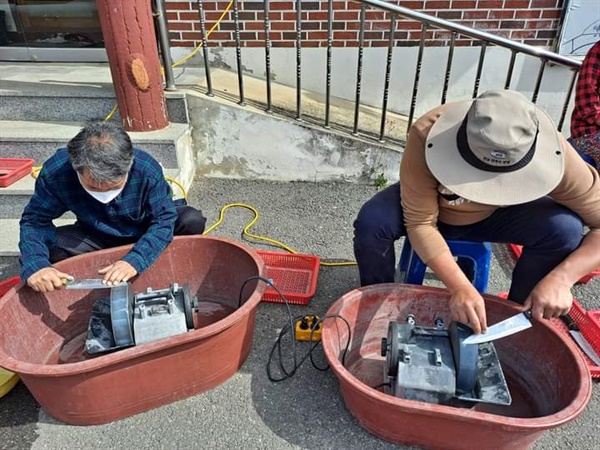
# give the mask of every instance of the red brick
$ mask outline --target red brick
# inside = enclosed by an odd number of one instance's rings
[[[375,21],[379,20],[379,21],[388,19],[389,21],[388,13],[387,15],[385,11],[381,11],[372,9],[366,11],[366,15],[365,17],[366,21]]]
[[[388,46],[389,42],[386,40],[376,40],[372,41],[369,41],[368,45],[371,47],[384,47]]]
[[[345,31],[334,31],[333,35],[333,39],[338,40],[353,40],[358,39],[358,34],[357,32]]]
[[[343,10],[347,9],[347,2],[345,1],[334,1],[333,4],[333,9],[336,10],[338,9]]]
[[[536,37],[539,38],[554,39],[558,31],[556,30],[538,30],[536,33]]]
[[[222,40],[226,40],[232,38],[233,33],[229,32],[222,31],[218,31],[214,30],[208,37],[208,41]],[[189,39],[200,40],[200,32],[190,33],[186,33],[182,33],[182,38]]]
[[[422,25],[418,22],[412,21],[399,21],[398,24],[397,29],[406,30],[411,30],[420,29]]]
[[[202,36],[200,32],[182,32],[181,35],[182,39],[187,40],[193,40],[200,41]],[[221,34],[225,34],[229,35],[229,33],[220,33],[214,32],[210,35],[212,39],[219,39],[214,35]]]
[[[525,39],[534,38],[536,37],[536,33],[535,31],[523,30],[515,30],[511,32],[511,39]]]
[[[294,42],[284,41],[276,41],[272,43],[273,48],[274,47],[294,47]]]
[[[169,2],[165,4],[165,7],[167,11],[176,10],[192,10],[192,3],[188,2],[181,1],[179,2]]]
[[[500,27],[504,29],[523,29],[525,26],[525,21],[509,20],[502,20],[500,24]]]
[[[260,33],[252,32],[244,31],[246,32],[240,32],[239,34],[240,40],[253,40],[260,39],[264,40],[265,38],[264,33]]]
[[[312,11],[308,13],[308,16],[309,20],[321,21],[325,21],[328,20],[328,13],[326,12],[314,12]]]
[[[174,41],[173,43],[177,44],[177,47],[185,47],[189,48],[194,47],[197,45],[195,42],[191,41]]]
[[[520,9],[529,8],[530,6],[530,0],[506,0],[504,6],[505,9]]]
[[[247,30],[264,30],[265,24],[264,26],[264,22],[260,22],[254,21],[256,22],[246,22],[244,23],[246,31]],[[272,30],[272,25],[271,28]]]
[[[466,19],[471,19],[476,20],[487,19],[488,17],[488,11],[482,10],[476,10],[474,11],[464,11],[463,14],[463,18]]]
[[[541,14],[541,10],[524,10],[522,11],[516,11],[515,14],[515,18],[519,19],[522,18],[539,18]]]
[[[287,22],[279,21],[277,22],[272,22],[271,25],[271,29],[274,30],[295,30],[295,22],[285,21]]]
[[[531,0],[531,8],[557,8],[561,6],[562,4],[562,0]]]
[[[176,12],[167,12],[166,15],[168,21],[174,21],[178,20],[178,13]]]
[[[193,30],[193,22],[177,22],[169,24],[168,28],[171,30]]]
[[[295,8],[294,3],[292,2],[282,2],[276,1],[278,2],[270,2],[270,9],[273,10],[281,10],[279,11],[286,10],[294,10]]]
[[[408,8],[412,9],[421,10],[425,9],[424,6],[425,2],[424,1],[412,0],[400,0],[398,5]]]
[[[220,18],[222,13],[220,12],[209,12],[205,13],[205,20],[208,21],[216,21]],[[222,20],[225,21],[232,20],[234,15],[230,12],[224,16]],[[198,20],[198,15],[196,15],[196,16]]]
[[[246,41],[244,44],[245,47],[264,47],[265,44],[264,41],[254,40],[256,41]]]
[[[384,34],[383,32],[371,31],[366,31],[364,34],[364,38],[370,40],[375,40],[384,38]]]
[[[308,32],[308,39],[311,40],[320,40],[327,39],[327,32],[319,31],[312,31]]]
[[[534,21],[527,21],[526,28],[529,29],[551,29],[555,28],[555,24],[554,21],[550,20],[536,20]]]
[[[489,13],[488,18],[493,19],[511,19],[515,17],[515,11],[507,10],[490,10]]]
[[[478,8],[481,9],[501,9],[505,6],[503,0],[478,0]]]
[[[358,20],[359,18],[359,13],[356,11],[335,11],[334,14],[334,20]]]
[[[376,30],[388,30],[390,26],[390,25],[389,21],[372,21],[367,24],[369,29]]]
[[[541,16],[544,18],[560,18],[561,14],[561,11],[557,9],[558,10],[543,10]]]
[[[297,13],[295,12],[282,12],[282,20],[288,20],[295,21],[297,18]],[[309,15],[308,17],[309,12],[304,11],[300,13],[301,20],[305,21],[308,20]]]
[[[438,17],[449,20],[456,20],[461,18],[462,16],[462,11],[438,11],[436,14]]]
[[[320,46],[320,42],[318,41],[306,41],[301,44],[303,45],[301,46],[310,48],[314,47],[318,47]]]
[[[244,21],[251,20],[256,20],[258,19],[263,20],[264,18],[262,13],[259,18],[257,14],[258,13],[251,11],[240,11],[238,14],[239,19]]]
[[[352,30],[359,30],[360,28],[360,22],[346,22],[345,25],[345,29]],[[335,22],[334,23],[335,25]]]
[[[199,21],[199,17],[200,17],[198,12],[179,12],[179,20],[184,21]]]
[[[500,21],[486,20],[484,21],[476,21],[473,27],[481,30],[491,30],[498,29],[500,24]]]
[[[432,0],[427,0],[425,3],[425,9],[429,10],[432,9],[449,9],[450,7],[450,2],[448,1]]]
[[[477,4],[477,0],[464,1],[466,0],[452,0],[451,7],[453,9],[472,9],[476,8]]]

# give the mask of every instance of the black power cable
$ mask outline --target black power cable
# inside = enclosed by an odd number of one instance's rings
[[[249,281],[256,280],[264,282],[270,286],[276,291],[283,303],[285,303],[288,312],[289,322],[281,330],[278,337],[270,351],[266,368],[268,379],[273,382],[280,382],[293,376],[301,365],[309,358],[314,368],[321,371],[325,371],[329,369],[329,365],[320,368],[315,362],[313,358],[313,352],[318,346],[322,342],[318,341],[312,344],[306,354],[298,361],[296,341],[294,334],[295,328],[295,323],[306,315],[293,317],[289,303],[283,294],[274,284],[272,280],[259,276],[252,276],[243,281],[240,291],[238,303],[239,308],[242,304],[242,297],[245,286]],[[342,365],[345,365],[345,360],[351,341],[351,328],[349,323],[343,316],[337,315],[327,315],[312,324],[310,338],[310,342],[313,342],[313,335],[325,319],[340,319],[344,321],[348,330],[348,339],[341,357]],[[286,369],[283,363],[282,340],[289,331],[292,337],[292,356],[293,366],[290,370]],[[279,363],[279,369],[284,376],[277,378],[271,373],[271,366],[273,362],[273,358],[276,351],[277,351]]]

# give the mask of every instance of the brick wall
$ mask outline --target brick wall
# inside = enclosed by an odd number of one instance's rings
[[[563,0],[393,0],[389,2],[517,41],[536,46],[551,46],[557,33]],[[200,25],[197,0],[165,0],[172,47],[195,47],[201,40]],[[328,1],[302,0],[302,47],[323,47],[327,45],[327,19]],[[337,47],[358,47],[360,3],[353,1],[334,1],[333,45]],[[294,47],[296,38],[296,22],[295,1],[270,0],[271,43],[273,47]],[[240,43],[246,47],[264,47],[264,1],[239,0]],[[364,46],[387,46],[389,37],[389,13],[367,8]],[[395,39],[398,46],[417,46],[421,37],[421,25],[417,22],[399,18],[396,24]],[[235,46],[233,11],[229,11],[208,38],[211,46]],[[227,6],[229,1],[203,1],[207,31],[213,26]],[[427,45],[445,45],[450,33],[438,31],[427,31]],[[456,40],[456,45],[471,45],[473,41],[466,38]]]

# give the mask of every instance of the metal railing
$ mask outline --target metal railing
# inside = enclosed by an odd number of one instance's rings
[[[540,63],[531,99],[536,104],[547,64],[556,64],[572,70],[573,74],[568,87],[564,92],[564,100],[557,129],[562,129],[574,87],[580,62],[540,48],[513,41],[496,35],[468,27],[380,0],[362,0],[360,10],[360,26],[358,35],[357,64],[352,134],[358,134],[361,98],[367,7],[390,13],[385,78],[382,95],[379,140],[383,141],[385,137],[393,53],[395,49],[395,35],[399,18],[414,20],[421,24],[421,31],[408,117],[408,128],[412,124],[416,110],[423,56],[427,48],[426,44],[428,31],[437,30],[450,33],[448,41],[448,53],[441,97],[442,104],[447,101],[457,36],[466,36],[476,41],[474,45],[480,45],[479,57],[472,92],[473,99],[478,95],[484,62],[488,48],[494,46],[510,50],[511,54],[503,89],[509,89],[514,74],[516,57],[520,54],[528,55],[537,58]],[[331,97],[333,30],[333,0],[328,0],[325,91],[325,112],[322,125],[328,129],[331,125]],[[303,120],[302,99],[302,0],[296,0],[296,38],[295,42],[296,54],[296,119]],[[266,112],[273,112],[271,60],[271,24],[269,18],[269,0],[264,0],[264,33],[266,100]],[[232,14],[234,25],[239,96],[238,104],[245,105],[244,82],[240,37],[240,24],[238,12],[238,0],[233,0]],[[208,51],[208,44],[203,5],[203,0],[197,0],[204,59],[204,67],[206,75],[207,95],[214,95]]]

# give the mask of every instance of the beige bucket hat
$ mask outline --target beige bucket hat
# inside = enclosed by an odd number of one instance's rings
[[[547,114],[518,92],[504,90],[500,91],[487,91],[473,100],[452,104],[440,116],[430,130],[426,143],[426,161],[431,172],[442,185],[463,198],[479,203],[498,206],[505,206],[524,203],[538,199],[546,195],[556,187],[562,178],[564,170],[564,153],[557,129]]]

